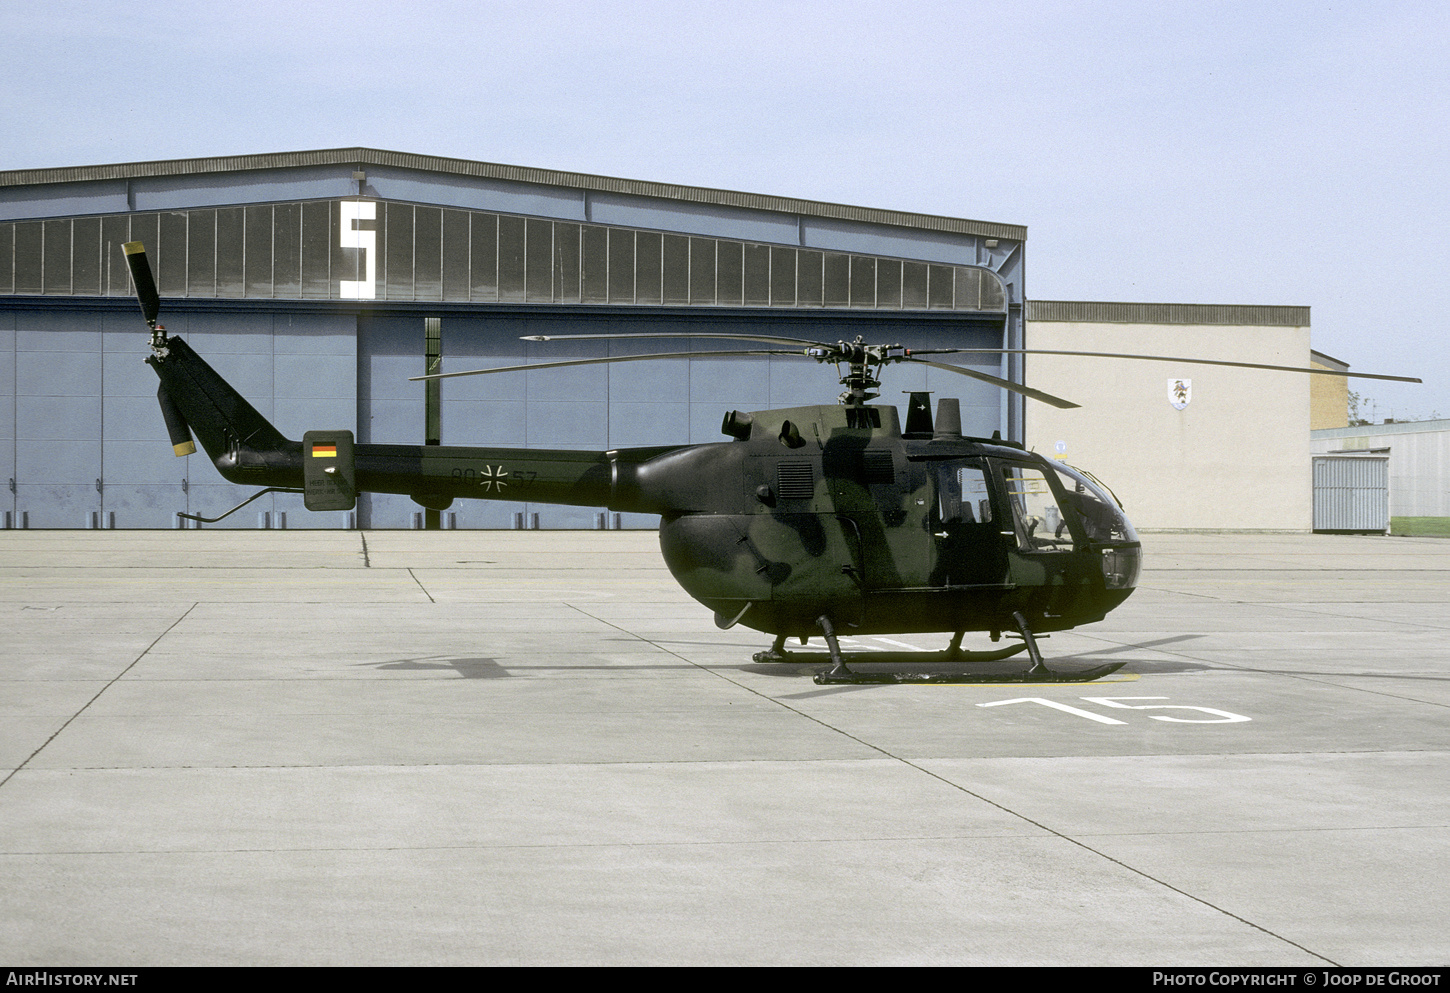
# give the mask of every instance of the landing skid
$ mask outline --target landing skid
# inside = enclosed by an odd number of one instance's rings
[[[998,650],[977,652],[958,650],[954,652],[948,650],[941,652],[873,652],[850,656],[850,661],[857,663],[894,664],[921,664],[936,665],[1000,661],[1027,650],[1025,642]],[[835,662],[830,654],[818,652],[793,652],[774,648],[753,654],[753,661],[762,664],[814,664]]]
[[[815,674],[813,681],[819,685],[932,684],[1053,683],[1086,682],[1101,678],[1119,669],[1125,663],[1112,663],[1081,671],[1065,672],[1050,670],[1045,667],[1013,673],[959,673],[893,672],[863,672],[852,670],[843,666]]]
[[[778,637],[770,650],[754,654],[754,661],[758,663],[832,664],[832,669],[815,673],[814,682],[820,685],[847,685],[1086,682],[1099,679],[1116,671],[1126,663],[1118,662],[1071,672],[1052,671],[1044,663],[1033,635],[1023,615],[1014,612],[1014,620],[1024,640],[1021,644],[987,652],[970,652],[960,650],[961,632],[954,636],[951,647],[940,653],[872,653],[849,658],[852,664],[929,666],[1000,661],[1024,651],[1028,652],[1032,663],[1027,670],[1014,672],[863,672],[849,668],[847,659],[841,652],[830,618],[822,617],[818,621],[830,649],[830,654],[784,652],[784,636]]]

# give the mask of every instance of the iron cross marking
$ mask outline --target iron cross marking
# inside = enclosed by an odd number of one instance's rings
[[[481,471],[481,486],[486,491],[494,490],[501,491],[508,485],[503,480],[509,474],[502,466],[492,467],[485,466]]]

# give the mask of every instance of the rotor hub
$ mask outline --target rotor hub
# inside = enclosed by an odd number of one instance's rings
[[[833,346],[828,345],[814,346],[804,350],[805,355],[823,363],[830,362],[836,365],[839,373],[843,364],[847,369],[839,381],[847,389],[837,398],[842,405],[850,407],[861,406],[879,397],[881,367],[892,362],[903,361],[909,356],[909,350],[900,345],[868,345],[861,335],[851,342],[839,341]]]

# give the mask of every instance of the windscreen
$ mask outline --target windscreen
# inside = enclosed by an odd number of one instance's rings
[[[1091,543],[1136,542],[1139,538],[1117,502],[1101,486],[1079,470],[1061,463],[1051,463],[1057,471],[1065,494],[1065,502],[1076,512]]]

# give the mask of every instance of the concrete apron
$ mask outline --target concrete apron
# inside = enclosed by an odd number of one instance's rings
[[[753,665],[768,638],[739,628],[721,633],[664,571],[652,532],[66,532],[0,531],[0,962],[16,965],[277,964],[1432,964],[1450,960],[1450,666],[1450,543],[1428,539],[1294,535],[1149,535],[1141,588],[1104,622],[1043,640],[1047,662],[1128,664],[1096,684],[815,687],[810,667]],[[853,639],[856,651],[943,648],[945,635]]]

